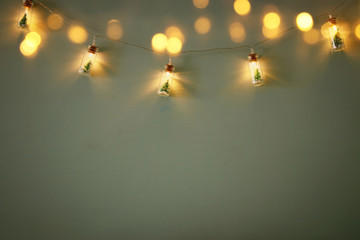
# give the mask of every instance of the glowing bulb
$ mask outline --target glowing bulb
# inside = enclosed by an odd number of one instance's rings
[[[167,38],[173,38],[173,37],[177,38],[183,43],[185,42],[185,38],[184,35],[180,29],[176,26],[170,26],[168,27],[167,27],[165,31],[165,36],[166,34]]]
[[[304,32],[303,38],[306,43],[309,44],[317,44],[315,43],[319,42],[321,34],[320,34],[319,30],[315,29],[312,29],[306,32]]]
[[[264,79],[261,64],[259,58],[259,56],[255,53],[254,52],[253,48],[251,52],[251,53],[248,57],[249,64],[252,83],[255,86],[259,86],[264,84]]]
[[[27,40],[33,42],[36,46],[37,48],[40,45],[41,41],[41,36],[36,32],[31,32],[27,34],[25,38]]]
[[[182,42],[177,38],[171,38],[168,40],[167,47],[167,51],[171,54],[176,54],[180,52],[182,48]]]
[[[77,44],[81,44],[85,42],[87,40],[88,36],[88,35],[85,29],[79,26],[72,26],[68,31],[68,38],[73,42]]]
[[[209,0],[193,0],[193,3],[196,8],[202,9],[207,7],[209,3]]]
[[[96,57],[96,53],[98,50],[98,49],[95,45],[95,40],[92,45],[89,45],[88,49],[84,54],[79,72],[80,73],[83,75],[90,75],[91,71],[93,68],[95,63]]]
[[[160,33],[156,34],[155,34],[152,39],[152,46],[155,51],[161,52],[165,50],[167,46],[167,42],[168,42],[167,38],[164,34]]]
[[[20,51],[24,56],[28,57],[32,56],[36,53],[37,49],[37,47],[35,43],[34,42],[27,39],[25,39],[20,45]]]
[[[251,9],[251,6],[248,0],[235,0],[234,5],[234,10],[240,15],[245,15],[249,13]]]
[[[110,39],[117,40],[121,39],[121,38],[123,34],[123,29],[121,24],[120,21],[119,21],[115,19],[111,19],[107,24],[107,35]]]
[[[330,16],[329,21],[328,19],[329,26],[328,30],[329,34],[329,37],[331,45],[333,51],[340,51],[344,49],[345,47],[344,37],[343,36],[337,18]]]
[[[239,22],[233,22],[229,27],[229,33],[231,38],[233,42],[238,43],[243,42],[245,40],[246,36],[246,34],[244,26]]]
[[[175,68],[172,64],[171,62],[171,58],[170,57],[169,62],[165,67],[165,70],[162,72],[159,85],[158,92],[159,95],[167,97],[170,96],[171,89],[173,81],[174,74]]]
[[[297,15],[296,21],[298,28],[302,31],[309,31],[313,26],[313,19],[311,15],[308,13],[304,12]]]
[[[194,25],[195,30],[200,34],[205,34],[209,32],[211,28],[211,23],[209,19],[205,17],[201,17],[197,19]]]
[[[53,14],[51,14],[47,19],[47,24],[50,29],[54,30],[58,30],[62,27],[64,22],[63,18],[60,17],[60,16]]]
[[[358,36],[356,37],[360,39],[360,24],[358,24],[355,29],[355,35]]]
[[[22,29],[29,29],[30,27],[32,16],[32,11],[33,1],[31,0],[25,0],[23,4],[22,10],[21,10],[19,15],[18,22],[17,26]]]
[[[271,29],[275,29],[279,27],[281,21],[280,17],[277,13],[271,12],[265,15],[263,20],[264,24],[265,27]]]

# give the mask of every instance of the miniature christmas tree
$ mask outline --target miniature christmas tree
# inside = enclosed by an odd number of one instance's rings
[[[20,21],[19,20],[19,25],[21,28],[25,28],[27,25],[27,16],[26,12]]]
[[[83,71],[85,73],[89,73],[91,68],[91,61],[89,61],[85,66],[84,64]]]
[[[167,81],[162,87],[160,91],[162,92],[166,92],[168,95],[170,92],[169,80],[167,80]]]
[[[338,30],[333,39],[335,47],[338,48],[340,48],[343,44],[343,40],[340,35],[339,31]]]
[[[260,73],[258,69],[257,70],[256,68],[254,77],[256,81],[257,82],[258,82],[262,80],[261,74]]]

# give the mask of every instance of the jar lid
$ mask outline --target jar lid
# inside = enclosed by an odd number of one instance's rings
[[[25,0],[24,2],[24,6],[30,8],[32,7],[33,3],[33,1],[31,0]]]
[[[168,63],[165,67],[165,70],[168,72],[172,72],[176,69],[175,68],[173,65],[169,64]]]
[[[248,60],[249,62],[256,61],[257,61],[259,57],[258,54],[254,53],[253,53],[249,55],[248,56]]]
[[[97,47],[94,45],[90,45],[88,49],[88,52],[94,54],[98,51],[98,47]]]

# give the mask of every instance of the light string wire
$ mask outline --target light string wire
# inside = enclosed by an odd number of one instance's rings
[[[266,38],[252,45],[243,45],[231,47],[221,47],[195,50],[185,50],[173,55],[177,56],[181,54],[196,53],[201,53],[217,51],[222,51],[235,50],[244,48],[248,48],[252,49],[261,45],[275,38]],[[125,45],[152,52],[156,54],[171,56],[171,54],[162,53],[156,51],[151,48],[147,47],[134,43],[126,41],[113,39],[101,34],[96,34],[83,27],[86,32],[93,37],[94,41],[92,42],[94,43],[96,38],[100,38],[105,39],[119,43]],[[67,17],[65,17],[56,13],[46,5],[40,1],[37,0],[33,1],[52,14],[62,19],[70,25],[77,26],[81,26],[75,23],[75,21]],[[329,12],[331,13],[323,14],[319,15],[312,18],[315,20],[322,17],[331,15],[339,9],[346,3],[350,0],[344,0]],[[279,35],[282,36],[287,33],[296,29],[296,26],[292,26],[280,32]]]

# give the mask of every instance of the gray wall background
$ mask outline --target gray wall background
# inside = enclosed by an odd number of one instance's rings
[[[314,46],[303,43],[301,32],[295,31],[259,47],[268,84],[254,89],[250,84],[246,62],[247,50],[187,55],[174,58],[177,74],[174,97],[160,98],[156,94],[160,71],[168,59],[158,55],[103,40],[98,41],[104,71],[91,79],[81,78],[76,71],[87,43],[77,45],[70,42],[66,37],[67,26],[58,31],[45,30],[46,36],[36,57],[27,60],[18,50],[23,37],[13,26],[20,1],[1,1],[0,74],[0,238],[5,240],[44,239],[93,240],[136,239],[227,239],[290,239],[294,240],[315,239],[360,239],[359,140],[360,101],[359,88],[360,43],[353,33],[347,38],[346,53],[329,55],[328,41],[324,39]],[[181,25],[187,40],[183,49],[233,46],[226,29],[231,20],[240,20],[246,28],[247,37],[244,43],[252,43],[262,39],[261,24],[264,8],[270,1],[252,1],[253,8],[250,16],[240,17],[233,12],[232,1],[212,1],[206,10],[195,9],[190,1],[163,0],[141,1],[75,1],[44,1],[56,9],[100,32],[106,31],[106,23],[113,18],[120,19],[124,28],[123,39],[149,46],[153,34],[164,31],[169,24]],[[308,11],[314,15],[325,13],[340,1],[298,1],[272,0],[279,8],[286,26],[291,26],[298,11]],[[351,1],[336,13],[342,20],[353,23],[359,19],[360,1]],[[213,24],[209,34],[200,37],[193,29],[193,23],[200,14],[209,17]],[[37,7],[36,14],[46,19],[48,13]],[[325,19],[321,19],[314,26],[319,27]]]

